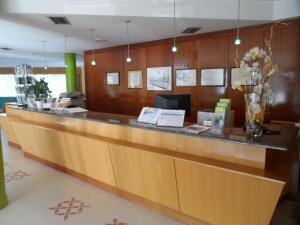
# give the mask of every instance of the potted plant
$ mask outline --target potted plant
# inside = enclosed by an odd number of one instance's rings
[[[35,102],[37,106],[38,109],[43,109],[43,105],[45,98],[51,97],[51,93],[52,93],[49,88],[47,83],[44,78],[42,78],[39,80],[32,78],[33,80],[33,84],[29,86],[27,92],[34,96],[35,96]]]

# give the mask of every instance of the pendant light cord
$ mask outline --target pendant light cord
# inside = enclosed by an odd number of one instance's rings
[[[92,52],[93,62],[95,59],[95,52],[94,54],[95,49],[94,36],[94,31],[96,30],[92,29],[91,30],[91,36],[92,48]]]
[[[44,62],[46,68],[47,66],[47,59],[46,46],[46,41],[43,41],[43,46],[44,58]]]
[[[129,25],[130,21],[126,21],[127,28],[126,26],[127,32],[127,46],[128,58],[130,56],[129,51],[130,51],[129,46]]]
[[[240,23],[240,0],[238,0],[238,8],[237,23],[237,37],[239,37]]]
[[[63,36],[65,37],[65,53],[67,53],[67,35]]]
[[[175,38],[175,17],[176,16],[175,12],[176,14],[175,10],[176,6],[175,1],[177,0],[174,0],[173,5],[173,41],[174,47],[176,43]]]

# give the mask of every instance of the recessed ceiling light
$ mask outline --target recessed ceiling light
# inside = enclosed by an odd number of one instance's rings
[[[13,49],[6,47],[5,47],[1,47],[0,49],[2,50],[9,51]]]
[[[48,17],[52,22],[58,25],[71,25],[70,21],[65,17]]]
[[[93,40],[96,42],[106,42],[108,40],[105,39],[97,38]]]
[[[185,30],[180,33],[184,34],[191,34],[195,33],[203,28],[200,27],[189,27],[185,29]]]

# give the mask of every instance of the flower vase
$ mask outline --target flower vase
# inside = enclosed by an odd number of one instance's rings
[[[265,108],[266,108],[264,104],[260,102],[260,95],[254,92],[252,93],[248,93],[244,95],[245,99],[245,107],[246,125],[245,123],[247,137],[252,138],[257,138],[261,137],[263,129],[263,124],[265,112]]]

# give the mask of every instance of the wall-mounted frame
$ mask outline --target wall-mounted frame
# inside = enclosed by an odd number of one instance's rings
[[[245,76],[246,70],[241,68],[232,67],[231,70],[231,86],[246,86],[251,85],[251,81],[244,78],[247,76]]]
[[[106,77],[107,85],[119,85],[120,83],[120,81],[119,76],[120,76],[119,72],[107,72]]]
[[[176,72],[176,86],[181,87],[188,87],[197,86],[197,69],[177,69]]]
[[[225,68],[206,68],[200,70],[201,79],[200,80],[200,85],[203,86],[208,86],[212,87],[225,86]]]
[[[159,67],[147,68],[147,90],[159,90],[163,91],[164,90],[172,90],[172,69],[169,65],[169,67]]]
[[[142,88],[142,71],[140,70],[137,70],[133,71],[128,71],[128,88],[132,89],[135,88]]]

